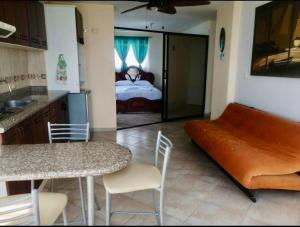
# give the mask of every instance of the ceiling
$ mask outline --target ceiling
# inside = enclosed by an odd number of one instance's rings
[[[145,9],[141,9],[123,14],[119,14],[123,11],[142,4],[144,4],[140,2],[128,1],[98,1],[97,4],[107,4],[114,5],[115,17],[115,26],[124,27],[145,29],[147,25],[149,30],[162,30],[176,32],[181,32],[186,30],[203,22],[210,20],[215,20],[217,8],[226,1],[211,1],[210,5],[187,7],[177,7],[177,14],[171,15],[161,13],[154,11],[150,11]],[[164,26],[164,29],[161,27]]]

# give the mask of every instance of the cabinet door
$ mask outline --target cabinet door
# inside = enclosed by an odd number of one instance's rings
[[[16,1],[2,1],[2,5],[3,9],[1,21],[15,26],[16,24],[16,10],[15,12],[16,5]],[[4,42],[15,43],[17,42],[17,34],[16,32],[9,37],[5,39],[1,39],[0,37],[0,41]]]
[[[27,12],[28,16],[29,32],[30,42],[29,40],[29,45],[33,47],[37,47],[37,48],[41,46],[39,38],[38,26],[37,11],[37,2],[35,1],[27,1]]]
[[[27,10],[29,25],[30,42],[29,42],[32,47],[47,49],[47,44],[46,29],[44,12],[44,8],[43,4],[37,1],[27,1]]]
[[[46,29],[45,20],[44,9],[44,5],[42,3],[38,2],[37,1],[37,6],[36,10],[37,14],[38,35],[40,40],[41,48],[46,49],[47,49],[47,42]]]
[[[15,127],[8,130],[8,131],[3,134],[2,135],[2,144],[4,145],[21,144],[22,136],[22,131],[17,127]]]
[[[49,108],[49,121],[52,123],[62,123],[59,120],[59,101],[55,101],[57,102],[52,103]]]
[[[82,44],[84,44],[84,40],[83,33],[84,35],[83,25],[82,16],[80,12],[79,12],[77,8],[75,9],[76,23],[77,39],[78,42]]]
[[[42,114],[38,114],[34,116],[34,125],[35,125],[33,133],[33,142],[34,144],[45,143],[45,137],[46,139],[45,132],[45,124],[43,119],[43,115]]]
[[[28,19],[27,12],[27,5],[26,1],[16,1],[15,5],[16,19],[15,17],[16,22],[15,26],[16,26],[17,39],[17,43],[21,45],[28,45],[29,43]]]
[[[0,1],[0,21],[4,21],[4,3],[3,2],[5,1]]]
[[[20,128],[22,132],[20,133],[22,133],[22,137],[21,144],[33,144],[33,135],[34,125],[32,121],[30,120],[32,119],[29,119],[27,120],[23,123],[21,124]]]

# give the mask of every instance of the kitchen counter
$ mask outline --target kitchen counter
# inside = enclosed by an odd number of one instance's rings
[[[110,142],[97,142],[79,143],[76,142],[72,143],[37,144],[31,145],[0,145],[0,181],[11,181],[32,180],[43,179],[66,178],[73,178],[89,176],[97,176],[112,173],[118,171],[127,166],[132,157],[130,150],[116,143]]]
[[[27,118],[45,107],[55,101],[69,93],[67,92],[69,91],[48,91],[44,88],[38,88],[32,88],[20,89],[19,91],[15,91],[12,95],[8,94],[1,95],[1,97],[0,101],[5,101],[11,99],[30,99],[34,100],[33,102],[23,107],[23,109],[21,112],[14,114],[10,117],[7,118],[0,121],[0,133],[4,133],[5,132],[9,129],[16,125]]]

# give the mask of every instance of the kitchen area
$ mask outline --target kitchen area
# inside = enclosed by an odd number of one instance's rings
[[[90,94],[90,90],[82,90],[81,85],[85,82],[83,55],[82,47],[84,43],[83,33],[84,33],[82,17],[75,5],[63,5],[47,4],[37,1],[27,1],[0,1],[0,129],[0,144],[4,145],[21,144],[36,144],[49,143],[47,122],[59,124],[83,124],[89,122],[89,116],[88,103]],[[0,182],[0,196],[29,192],[31,188],[30,181]]]

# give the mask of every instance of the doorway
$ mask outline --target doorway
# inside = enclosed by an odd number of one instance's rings
[[[205,108],[206,77],[208,48],[208,36],[167,33],[164,37],[165,48],[164,77],[164,113],[163,120],[170,120],[193,117],[203,117]]]
[[[117,129],[123,129],[146,125],[162,122],[162,118],[163,96],[162,92],[163,70],[163,33],[136,30],[120,29],[115,28],[115,53],[116,81]]]
[[[131,100],[118,100],[118,93],[117,96],[117,126],[118,130],[158,123],[185,118],[200,117],[204,117],[205,103],[206,79],[208,48],[208,35],[197,35],[136,29],[115,27],[115,36],[134,37],[148,37],[148,53],[142,64],[134,63],[133,56],[133,48],[128,48],[127,59],[115,59],[119,66],[121,61],[127,60],[128,64],[124,70],[119,70],[116,62],[116,89],[120,89],[117,84],[123,84],[129,82],[117,82],[120,80],[128,80],[127,71],[131,68],[138,68],[141,74],[149,73],[153,75],[153,81],[147,77],[143,76],[141,80],[147,80],[154,88],[161,92],[161,97],[152,98],[136,96]],[[130,89],[137,89],[137,86],[133,87],[130,84]],[[143,108],[152,106],[153,104],[154,108]],[[126,108],[122,109],[125,104]],[[137,82],[142,84],[145,82]],[[115,49],[115,56],[117,54]]]

